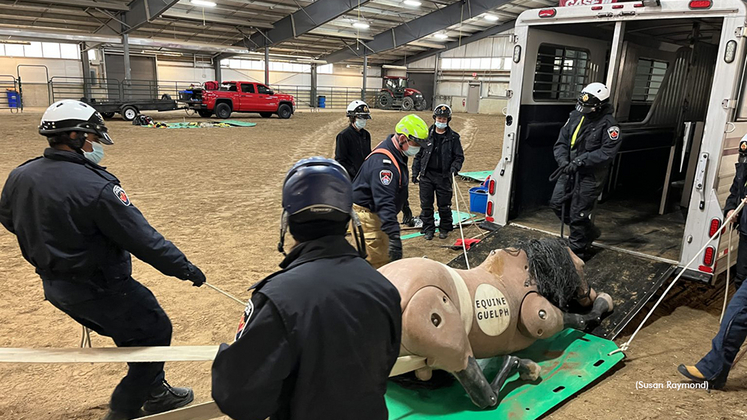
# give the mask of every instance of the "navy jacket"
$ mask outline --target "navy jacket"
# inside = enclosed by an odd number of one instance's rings
[[[212,366],[212,395],[222,412],[237,420],[325,420],[387,420],[388,414],[384,398],[388,376],[399,354],[401,335],[401,312],[399,291],[382,275],[370,266],[342,236],[328,236],[296,245],[281,264],[282,270],[259,282],[241,320],[236,341],[230,346],[223,344]]]
[[[0,198],[0,224],[16,235],[24,258],[33,265],[43,280],[61,280],[92,285],[105,290],[131,277],[131,253],[165,274],[183,279],[189,278],[191,265],[180,250],[155,230],[132,203],[116,177],[100,166],[92,163],[78,153],[47,148],[43,156],[24,163],[10,173]]]
[[[747,194],[747,163],[739,162],[736,165],[736,172],[730,189],[730,193],[726,200],[724,211],[724,222],[728,212],[737,208],[741,201]],[[741,214],[736,216],[735,223],[738,223],[738,229],[740,234],[747,235],[747,211],[741,210]]]
[[[369,132],[364,129],[358,131],[350,125],[338,134],[336,139],[335,158],[346,170],[352,180],[357,174],[365,159],[371,151],[371,138]]]
[[[388,150],[397,161],[401,174],[401,179],[395,164],[386,155],[379,153],[372,154],[363,164],[353,183],[353,199],[354,203],[369,209],[381,219],[382,231],[389,235],[400,233],[400,226],[396,216],[401,212],[403,206],[407,200],[407,190],[409,181],[408,160],[396,147],[392,141],[392,135],[390,135],[374,149],[384,148]]]
[[[613,109],[608,103],[596,117],[582,114],[575,110],[571,112],[568,120],[561,130],[558,138],[554,146],[554,155],[559,167],[572,160],[581,166],[578,172],[585,173],[603,172],[613,161],[622,143],[622,135],[616,121],[612,115]],[[584,120],[577,135],[576,141],[572,147],[571,143],[573,135],[583,116]]]

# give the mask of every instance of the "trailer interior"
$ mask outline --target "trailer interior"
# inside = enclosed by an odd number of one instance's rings
[[[596,210],[595,222],[603,232],[597,244],[677,263],[680,258],[680,251],[713,77],[722,25],[722,18],[625,21],[619,51],[612,51],[615,22],[530,27],[525,57],[536,59],[536,65],[526,63],[519,120],[518,146],[509,217],[512,224],[555,233],[560,231],[559,220],[548,206],[554,184],[547,180],[557,166],[553,157],[552,149],[581,89],[588,83],[606,80],[611,54],[616,53],[620,59],[611,99],[623,138],[621,149],[609,170],[607,181]]]

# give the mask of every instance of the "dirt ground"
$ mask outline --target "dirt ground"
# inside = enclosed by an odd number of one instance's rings
[[[105,166],[120,179],[131,199],[151,223],[207,274],[208,281],[241,298],[249,298],[248,287],[277,269],[281,256],[275,249],[277,242],[281,183],[288,168],[299,159],[315,155],[333,156],[335,134],[347,125],[343,112],[299,112],[289,120],[265,119],[252,115],[237,115],[233,118],[259,123],[252,128],[174,129],[146,129],[116,119],[108,123],[116,144],[106,148]],[[675,368],[680,362],[692,363],[707,351],[718,324],[718,302],[703,306],[696,296],[685,307],[662,311],[639,334],[623,367],[549,414],[550,419],[655,419],[688,418],[729,419],[747,417],[747,362],[734,369],[727,391],[636,389],[636,382],[681,382]],[[98,419],[104,414],[110,393],[125,372],[124,364],[0,364],[0,419]],[[80,326],[43,299],[41,281],[21,255],[14,236],[0,230],[0,283],[3,287],[0,302],[0,347],[77,347],[80,339]],[[174,323],[173,345],[206,345],[232,341],[242,308],[235,302],[205,287],[199,288],[162,275],[149,266],[135,260],[132,275],[153,291]],[[466,157],[464,171],[491,170],[499,159],[503,121],[499,116],[456,114],[451,125],[461,134]],[[41,112],[28,111],[20,115],[0,114],[4,135],[0,140],[0,182],[16,165],[41,154],[46,143],[36,132]],[[210,400],[210,363],[167,363],[167,378],[173,385],[194,387],[197,403]],[[404,241],[404,257],[426,256],[446,263],[458,253],[442,247],[457,238],[454,234],[447,241],[414,239]],[[390,132],[402,113],[377,111],[368,126],[375,144]],[[157,120],[182,121],[185,113],[152,113]],[[460,206],[468,206],[468,189],[477,184],[459,181],[463,197]],[[92,334],[94,347],[113,346],[109,339]],[[411,205],[417,215],[417,186],[411,186]],[[476,236],[480,232],[473,226],[464,231],[466,236]],[[429,122],[429,113],[420,114]]]

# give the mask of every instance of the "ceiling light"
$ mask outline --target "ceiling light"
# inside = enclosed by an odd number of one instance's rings
[[[352,26],[359,29],[367,29],[370,27],[369,24],[368,24],[364,22],[354,22]]]
[[[421,6],[422,3],[420,1],[414,0],[405,0],[404,3],[405,5],[413,7],[417,7]]]
[[[198,6],[207,7],[215,7],[216,3],[211,1],[201,0],[190,0],[191,4]]]
[[[486,14],[484,17],[487,21],[494,22],[498,21],[500,19],[496,16],[491,14]]]
[[[437,33],[433,35],[435,36],[434,37],[438,39],[447,39],[448,37],[449,36],[443,33]]]

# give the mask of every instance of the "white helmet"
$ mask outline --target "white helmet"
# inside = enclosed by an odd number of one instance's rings
[[[370,110],[368,106],[364,101],[358,100],[353,100],[347,107],[346,116],[351,117],[356,117],[366,119],[371,119]]]
[[[53,137],[61,133],[77,131],[78,132],[91,133],[97,135],[101,143],[110,145],[114,142],[108,134],[108,129],[105,127],[103,117],[92,106],[77,100],[66,99],[57,102],[51,105],[43,114],[39,128],[39,133],[44,136],[49,137]]]
[[[610,95],[609,90],[606,85],[598,82],[594,82],[584,87],[579,96],[577,102],[576,110],[584,114],[595,112],[608,100]]]

